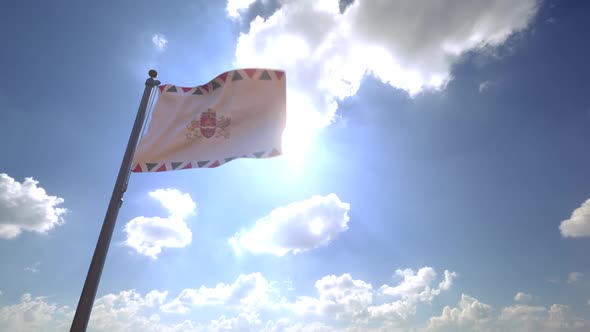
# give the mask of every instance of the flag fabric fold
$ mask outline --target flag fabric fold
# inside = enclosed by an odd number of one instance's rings
[[[132,172],[157,172],[196,168],[208,168],[217,167],[236,158],[262,158],[273,157],[281,154],[281,138],[286,122],[286,77],[284,71],[258,68],[233,70],[223,73],[204,85],[193,87],[182,87],[169,84],[158,86],[158,96],[147,131],[138,144],[132,166]]]

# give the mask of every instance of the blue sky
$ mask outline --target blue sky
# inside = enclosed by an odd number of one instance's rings
[[[288,80],[288,129],[292,144],[284,156],[263,160],[235,160],[218,168],[133,174],[120,212],[88,331],[586,331],[590,329],[590,268],[585,257],[590,247],[590,187],[588,180],[590,129],[588,21],[590,5],[582,1],[475,1],[470,4],[455,2],[352,1],[339,12],[338,1],[228,1],[13,2],[0,5],[2,79],[0,92],[0,331],[68,331],[149,70],[158,69],[161,82],[196,87],[229,69],[256,66],[286,69]],[[147,229],[129,226],[135,218],[167,217],[181,214],[180,221],[149,236]],[[244,241],[238,253],[229,242],[245,234],[268,234],[250,246]],[[310,226],[317,217],[325,227],[315,235],[303,227],[294,232],[290,225]],[[286,249],[282,237],[300,244],[278,254],[276,248]],[[160,203],[167,199],[178,203],[170,209]],[[130,241],[131,237],[145,241],[143,249]],[[270,212],[282,206],[286,212],[280,216]],[[145,246],[162,250],[146,254]]]

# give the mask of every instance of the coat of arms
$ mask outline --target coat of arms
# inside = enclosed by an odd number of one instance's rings
[[[187,139],[197,139],[203,137],[207,138],[216,137],[222,137],[226,139],[230,137],[230,131],[229,127],[231,122],[231,118],[222,116],[217,117],[217,114],[215,110],[211,108],[201,114],[199,118],[191,121],[189,125],[187,125],[185,134]]]

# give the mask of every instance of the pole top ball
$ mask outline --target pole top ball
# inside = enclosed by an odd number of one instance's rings
[[[151,68],[148,73],[151,78],[156,78],[158,74],[156,70],[152,69]]]

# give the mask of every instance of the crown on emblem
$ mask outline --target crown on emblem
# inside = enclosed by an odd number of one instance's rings
[[[201,118],[202,120],[215,119],[216,117],[216,112],[213,108],[209,108],[209,109],[201,114]]]

